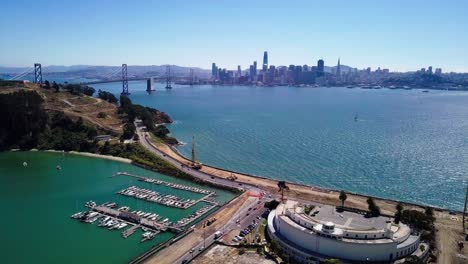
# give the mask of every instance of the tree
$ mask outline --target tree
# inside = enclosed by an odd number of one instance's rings
[[[123,128],[123,136],[122,134],[121,139],[129,139],[133,138],[135,131],[136,128],[135,127],[132,123],[126,123]]]
[[[282,195],[281,201],[283,201],[284,191],[285,190],[289,190],[289,187],[287,186],[285,181],[278,181],[278,185],[277,183],[279,190],[277,191],[281,192],[281,196]]]
[[[431,207],[426,207],[425,210],[425,215],[433,219],[434,219],[434,215],[433,208]]]
[[[91,96],[95,93],[95,89],[92,87],[88,86],[84,86],[82,90],[85,95]]]
[[[341,199],[342,205],[342,209],[344,209],[344,202],[345,202],[347,198],[347,194],[342,190],[341,192],[340,190],[339,199],[340,201]]]
[[[167,128],[167,127],[163,125],[160,125],[156,127],[153,132],[156,136],[161,138],[165,138],[170,132]]]
[[[117,103],[118,101],[118,99],[111,93],[105,91],[99,90],[98,91],[98,98],[99,98],[110,103]]]
[[[55,91],[56,92],[58,93],[60,88],[58,84],[54,81],[52,85],[52,87]]]
[[[395,214],[395,223],[398,224],[400,222],[403,208],[403,205],[399,202],[396,206],[396,210],[397,210]]]
[[[368,208],[370,212],[370,216],[376,217],[380,215],[380,209],[375,203],[372,197],[368,197],[367,201],[368,205]]]
[[[405,258],[404,264],[423,264],[424,262],[419,258],[416,256],[412,255],[410,256]]]
[[[272,253],[277,256],[281,255],[282,251],[282,249],[277,240],[272,240],[270,243],[269,247]]]
[[[46,89],[50,89],[51,88],[50,83],[48,80],[45,80],[44,84],[44,88]]]

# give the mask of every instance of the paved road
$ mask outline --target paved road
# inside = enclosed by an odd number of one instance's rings
[[[236,213],[234,217],[229,220],[226,224],[220,231],[222,231],[224,235],[235,229],[239,229],[241,230],[247,228],[257,216],[261,216],[265,210],[264,205],[264,200],[259,204],[257,203],[258,199],[256,199],[249,204],[244,204],[244,206]],[[213,233],[206,236],[205,240],[199,242],[196,246],[192,248],[191,252],[188,252],[179,258],[175,263],[177,264],[188,263],[200,254],[206,249],[210,247],[216,241]],[[253,208],[258,208],[260,209],[253,210]]]

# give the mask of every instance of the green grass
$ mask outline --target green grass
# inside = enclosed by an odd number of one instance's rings
[[[262,242],[264,238],[265,240],[265,235],[267,223],[267,221],[268,220],[264,219],[263,220],[259,226],[259,230],[258,230],[261,240]]]
[[[148,133],[150,134],[150,138],[149,139],[151,142],[152,143],[156,145],[157,146],[159,146],[165,143],[164,140],[156,136],[152,133]]]

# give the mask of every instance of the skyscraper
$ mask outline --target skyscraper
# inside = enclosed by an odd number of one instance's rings
[[[319,76],[323,76],[324,74],[324,61],[325,60],[321,59],[319,61],[318,59],[317,66],[317,75]]]
[[[241,77],[242,76],[241,71],[241,67],[242,66],[238,65],[237,70],[238,77]]]
[[[336,71],[336,76],[338,80],[341,79],[341,70],[340,59],[339,57],[337,66]]]
[[[217,72],[217,68],[215,63],[212,63],[212,78],[216,78]]]
[[[253,65],[254,67],[254,76],[253,74],[254,78],[257,74],[257,61],[254,61]]]
[[[263,72],[266,72],[268,68],[268,56],[267,51],[265,51],[263,57],[263,66],[262,68]]]

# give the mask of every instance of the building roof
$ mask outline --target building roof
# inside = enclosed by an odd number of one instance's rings
[[[345,211],[343,212],[337,212],[335,207],[331,206],[323,205],[325,206],[315,207],[310,216],[314,220],[323,224],[329,222],[333,223],[338,227],[343,229],[354,230],[358,231],[359,230],[367,231],[372,230],[380,230],[384,229],[391,220],[390,218],[381,216],[377,217],[367,218],[363,215],[357,213]]]

